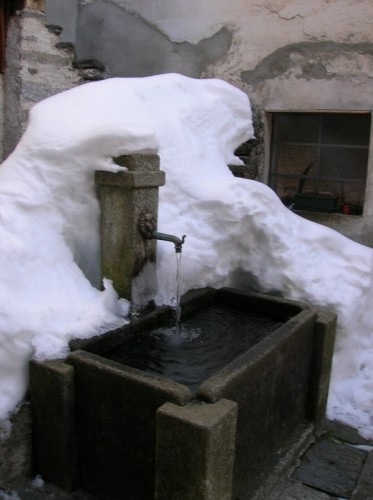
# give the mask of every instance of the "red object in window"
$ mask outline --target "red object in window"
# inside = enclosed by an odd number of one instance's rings
[[[346,215],[349,215],[350,213],[350,206],[346,203],[342,205],[342,213]]]

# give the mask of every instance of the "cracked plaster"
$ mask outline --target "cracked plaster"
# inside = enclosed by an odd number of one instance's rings
[[[176,72],[193,77],[199,77],[205,67],[226,54],[230,47],[233,36],[227,28],[223,27],[211,37],[203,39],[196,44],[192,44],[188,42],[173,42],[157,28],[138,15],[127,11],[113,3],[103,2],[92,2],[81,7],[77,28],[77,36],[75,42],[76,58],[80,60],[96,58],[104,64],[110,76],[135,77],[147,76],[162,73]]]
[[[242,79],[248,84],[255,87],[266,80],[279,77],[290,71],[296,74],[296,78],[315,79],[324,79],[337,78],[343,76],[358,76],[358,74],[367,69],[362,60],[362,55],[369,59],[373,65],[373,43],[363,44],[364,43],[357,44],[337,43],[329,41],[330,42],[317,42],[313,43],[305,42],[285,46],[278,49],[262,60],[254,69],[241,72]],[[360,67],[355,64],[357,55],[360,55]],[[342,64],[337,62],[342,58]]]
[[[76,45],[79,58],[99,59],[106,65],[110,76],[140,76],[173,71],[191,76],[216,77],[227,81],[248,93],[254,108],[258,111],[256,127],[263,125],[265,118],[263,110],[305,109],[344,110],[371,110],[373,100],[373,88],[371,84],[373,72],[373,4],[371,0],[245,0],[187,0],[77,0],[46,0],[47,9],[51,5],[64,16],[66,26],[60,37],[75,44],[75,32],[81,37],[87,23],[93,22],[92,41],[81,38]],[[367,199],[363,217],[352,221],[350,228],[344,227],[344,233],[370,244],[373,240],[373,226],[370,220],[373,213],[373,196]],[[260,178],[265,176],[265,144],[262,140],[262,151],[253,151]],[[72,12],[66,5],[79,7],[79,26],[76,32]],[[368,190],[373,193],[373,152],[371,153]]]
[[[78,4],[81,14],[93,8],[108,10],[128,19],[117,35],[117,44],[122,46],[121,74],[130,76],[131,69],[137,69],[137,74],[143,74],[146,66],[150,67],[149,75],[155,72],[178,71],[189,76],[218,77],[233,83],[241,88],[245,88],[245,82],[240,81],[242,70],[252,70],[281,47],[310,42],[319,43],[332,40],[336,43],[371,43],[373,8],[371,0],[295,0],[232,0],[228,3],[224,0],[191,0],[187,2],[180,0],[92,0],[64,0]],[[101,52],[118,50],[104,35],[93,42]],[[87,57],[87,41],[77,40],[78,58]],[[133,34],[129,20],[131,15],[140,32],[133,35],[138,41],[137,46],[127,39]],[[213,57],[206,56],[206,44],[210,40],[210,46],[221,47],[219,54]],[[155,47],[151,49],[155,55],[152,59],[146,49],[146,39],[154,37]],[[140,72],[133,53],[139,49],[139,58],[144,58],[143,68]],[[54,4],[57,10],[62,8],[60,0],[47,0],[47,5]],[[321,77],[323,69],[315,67],[311,73],[317,77]],[[110,67],[119,63],[114,60],[108,62]],[[85,25],[80,21],[77,34]],[[65,30],[61,35],[61,39],[67,35]],[[154,63],[155,56],[160,60]],[[125,64],[125,58],[130,62]]]

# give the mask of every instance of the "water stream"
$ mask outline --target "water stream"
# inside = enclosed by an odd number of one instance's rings
[[[176,292],[175,315],[175,325],[176,333],[180,335],[180,329],[181,307],[180,303],[181,297],[181,259],[182,253],[180,252],[181,253],[176,253]]]

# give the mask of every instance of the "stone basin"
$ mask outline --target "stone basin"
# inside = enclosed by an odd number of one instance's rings
[[[107,354],[133,337],[168,323],[173,311],[168,307],[155,308],[121,328],[90,339],[71,341],[71,352],[66,359],[30,363],[30,393],[34,424],[35,473],[69,492],[80,487],[103,499],[179,499],[238,499],[251,498],[270,487],[269,477],[325,413],[334,341],[336,318],[334,314],[310,308],[304,304],[273,296],[224,288],[195,290],[185,296],[182,303],[182,320],[210,306],[228,308],[234,313],[253,313],[273,319],[278,327],[202,381],[193,393],[187,385],[108,359]]]

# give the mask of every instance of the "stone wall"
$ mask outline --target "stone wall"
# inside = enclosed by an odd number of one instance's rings
[[[0,496],[3,488],[12,488],[18,484],[20,480],[31,477],[32,473],[32,421],[30,403],[24,403],[10,419],[5,421],[0,421]],[[1,498],[9,498],[6,496]]]
[[[44,11],[38,10],[44,2],[35,1],[27,3],[28,7],[11,18],[8,30],[6,54],[6,65],[4,77],[4,121],[3,154],[5,158],[15,147],[27,125],[29,109],[36,103],[43,99],[79,84],[82,80],[72,65],[73,55],[71,46],[59,46],[58,35],[61,31],[52,26],[49,30],[45,25]]]

